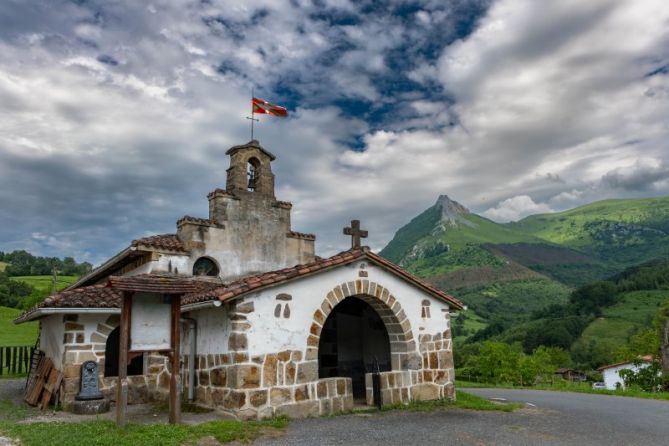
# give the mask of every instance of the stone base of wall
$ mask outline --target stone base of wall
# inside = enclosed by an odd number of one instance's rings
[[[380,372],[381,403],[385,406],[397,404],[407,404],[412,401],[419,401],[443,399],[455,400],[455,390],[453,382],[453,370],[439,370],[428,374],[419,370],[411,370],[409,371],[396,371]],[[372,373],[367,373],[365,377],[366,383],[366,399],[368,405],[373,405]]]
[[[334,378],[318,379],[318,357],[295,350],[249,357],[246,352],[235,352],[220,354],[199,355],[195,364],[196,372],[196,402],[205,406],[215,408],[243,419],[257,419],[280,415],[299,417],[326,415],[351,410],[353,404],[352,383],[350,378]],[[182,381],[188,382],[187,372]]]
[[[294,418],[302,418],[312,416],[328,415],[352,410],[353,405],[352,382],[350,378],[324,378],[314,382],[289,386],[276,386],[268,388],[238,389],[222,387],[198,387],[196,401],[200,405],[217,409],[241,419],[259,419],[282,415]]]

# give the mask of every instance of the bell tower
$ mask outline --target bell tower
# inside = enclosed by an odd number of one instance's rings
[[[219,278],[228,279],[253,273],[276,270],[290,266],[312,262],[315,257],[315,235],[294,232],[291,227],[291,203],[276,199],[274,187],[275,178],[270,165],[276,157],[261,146],[256,139],[245,144],[232,147],[226,152],[230,161],[225,189],[216,189],[208,194],[209,208],[209,218],[205,219],[187,216],[177,221],[177,236],[189,253],[191,264],[179,266],[180,270],[192,271],[195,275],[203,262],[213,263],[217,269]]]
[[[230,156],[230,166],[227,172],[226,192],[237,195],[246,193],[259,195],[265,198],[270,198],[275,199],[274,190],[274,175],[271,169],[271,162],[275,160],[275,156],[263,148],[257,140],[253,140],[243,145],[234,146],[225,153]]]

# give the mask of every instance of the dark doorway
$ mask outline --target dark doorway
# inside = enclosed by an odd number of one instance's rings
[[[373,372],[375,358],[378,362],[380,371],[387,371],[391,370],[390,346],[388,333],[383,322],[377,312],[368,304],[362,300],[354,297],[348,297],[336,306],[328,317],[321,332],[319,344],[319,378],[336,377],[348,377],[352,379],[354,398],[358,399],[365,398],[365,373]]]
[[[118,368],[120,336],[120,330],[118,327],[113,330],[107,338],[105,352],[105,377],[114,377],[118,376]],[[132,359],[129,363],[127,369],[127,375],[143,375],[143,357],[139,356]]]

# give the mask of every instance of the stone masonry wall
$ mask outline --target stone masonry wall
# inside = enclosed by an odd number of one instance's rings
[[[381,399],[382,405],[405,404],[413,400],[455,399],[454,374],[450,329],[433,335],[425,334],[419,335],[419,349],[422,359],[422,368],[418,370],[399,370],[382,372],[380,377]],[[372,373],[366,374],[366,398],[369,405],[373,405],[372,382]]]
[[[61,386],[60,399],[66,411],[79,392],[80,370],[83,363],[90,360],[96,361],[98,365],[99,387],[104,396],[114,402],[117,377],[104,377],[105,363],[105,352],[107,337],[119,324],[119,315],[103,315],[83,317],[79,315],[63,315],[64,332],[63,339],[64,346],[63,369],[63,380]],[[143,375],[129,376],[129,404],[140,403],[164,398],[167,390],[165,383],[169,383],[169,375],[166,368],[167,362],[166,357],[156,353],[146,354],[146,360]]]
[[[196,401],[200,404],[221,409],[244,419],[252,419],[283,415],[294,417],[316,416],[350,410],[353,405],[352,383],[350,378],[334,378],[318,379],[317,375],[318,371],[313,366],[314,361],[304,361],[302,351],[286,351],[249,358],[244,353],[233,353],[198,356]]]
[[[247,334],[251,326],[247,316],[255,310],[253,301],[246,301],[242,299],[232,304],[228,309],[228,316],[231,322],[231,330],[228,342],[228,353],[218,354],[198,355],[196,364],[196,399],[198,403],[228,411],[241,418],[249,419],[262,418],[283,414],[294,417],[328,414],[351,409],[353,405],[352,384],[350,378],[338,378],[318,379],[317,349],[309,349],[305,352],[298,350],[289,350],[263,355],[249,356]],[[187,371],[182,382],[188,382]]]

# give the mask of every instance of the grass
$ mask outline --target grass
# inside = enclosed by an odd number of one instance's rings
[[[78,446],[82,444],[105,446],[126,446],[138,445],[149,446],[153,445],[160,446],[191,444],[204,437],[212,437],[222,443],[234,441],[248,443],[269,431],[275,431],[287,427],[288,419],[278,418],[254,422],[245,422],[225,420],[205,422],[197,425],[145,424],[130,424],[124,428],[118,428],[112,421],[100,420],[77,423],[54,422],[16,423],[21,416],[10,416],[2,420],[2,412],[13,412],[16,408],[3,402],[0,406],[0,433],[11,438],[18,438],[23,446],[67,445]]]
[[[6,268],[8,265],[8,263],[0,261],[0,272],[4,272]]]
[[[31,346],[35,344],[38,333],[38,322],[31,322],[17,325],[12,322],[21,312],[21,310],[5,307],[0,307],[0,346],[30,345]]]
[[[522,404],[512,403],[501,403],[493,402],[485,398],[457,390],[456,393],[456,401],[450,401],[445,399],[426,401],[413,401],[407,404],[399,404],[384,406],[381,411],[407,410],[411,411],[428,412],[441,409],[455,408],[471,410],[490,411],[497,411],[510,412],[522,407]],[[374,407],[363,411],[356,411],[353,413],[373,413],[377,411]]]
[[[52,276],[48,275],[41,276],[21,276],[11,277],[11,279],[23,282],[29,284],[42,295],[46,296],[50,294],[52,289]],[[78,276],[58,276],[56,285],[59,291],[75,282],[78,278]]]
[[[471,382],[458,380],[457,385],[461,388],[495,388],[516,389],[537,390],[581,393],[627,397],[631,397],[658,400],[669,400],[669,392],[645,392],[637,388],[618,389],[614,390],[598,389],[592,389],[591,383],[574,383],[563,380],[556,381],[555,383],[539,384],[532,386],[515,386],[511,384],[495,384]]]
[[[497,403],[481,397],[461,391],[457,391],[457,399],[454,405],[459,408],[465,409],[476,410],[497,411],[510,412],[523,406],[517,403]],[[423,403],[430,403],[428,400]]]

